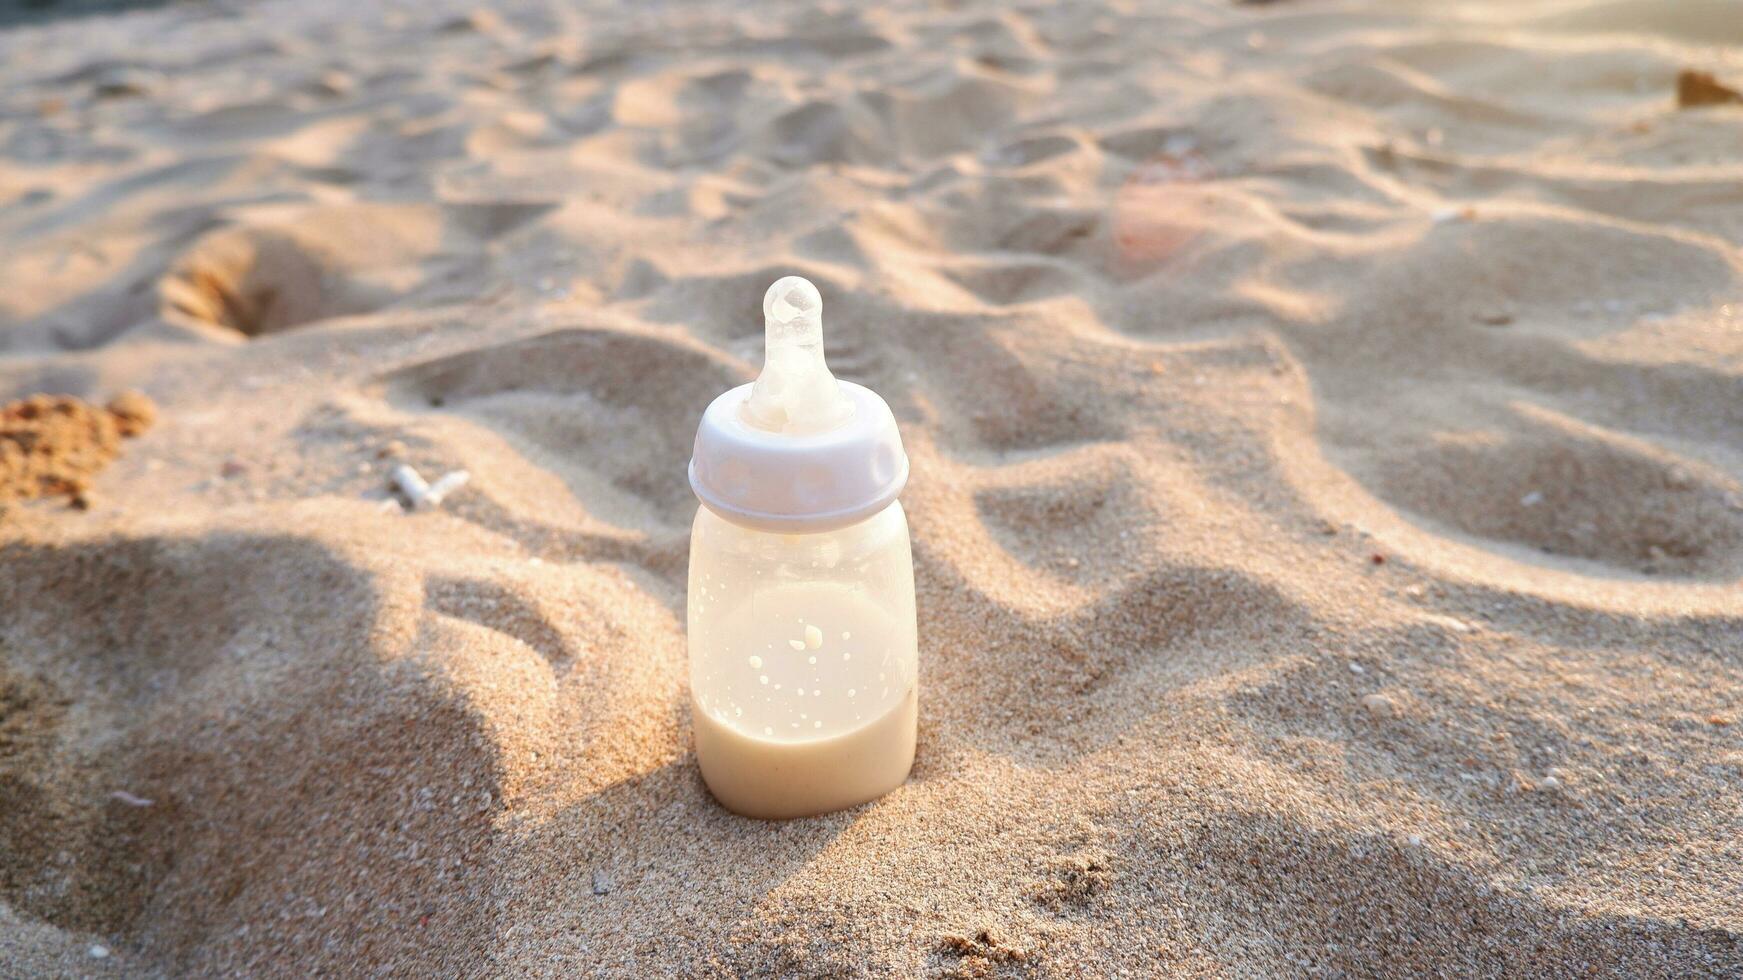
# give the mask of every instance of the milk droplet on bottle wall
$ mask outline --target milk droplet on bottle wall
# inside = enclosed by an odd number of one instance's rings
[[[788,818],[830,812],[877,798],[905,782],[914,758],[917,717],[917,643],[911,551],[905,514],[896,498],[907,480],[908,464],[892,412],[878,395],[859,385],[835,379],[824,360],[821,296],[811,283],[797,276],[777,281],[764,296],[766,359],[758,380],[722,394],[704,411],[688,475],[701,504],[694,523],[689,568],[688,636],[693,723],[699,767],[714,797],[734,812],[760,818]]]

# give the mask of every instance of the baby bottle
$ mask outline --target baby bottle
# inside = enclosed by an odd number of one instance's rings
[[[917,645],[912,565],[907,520],[897,499],[910,468],[890,408],[875,392],[833,377],[824,360],[819,291],[803,277],[785,277],[764,295],[765,361],[758,380],[722,394],[704,410],[688,475],[701,504],[692,529],[688,590],[688,640],[693,723],[699,767],[712,794],[729,809],[747,816],[772,819],[821,814],[874,799],[904,783],[914,759],[917,717]]]

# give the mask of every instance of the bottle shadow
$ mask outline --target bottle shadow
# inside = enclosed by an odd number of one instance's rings
[[[612,970],[657,969],[683,975],[709,968],[706,951],[745,942],[756,912],[773,902],[785,884],[856,823],[872,804],[821,816],[783,821],[766,821],[737,816],[713,800],[689,752],[658,768],[606,786],[547,817],[522,827],[510,826],[498,852],[507,869],[537,868],[544,879],[532,903],[516,903],[514,945]],[[675,950],[686,950],[697,962],[676,964],[671,958]]]

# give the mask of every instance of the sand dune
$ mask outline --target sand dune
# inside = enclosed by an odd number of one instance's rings
[[[0,399],[145,391],[160,417],[98,480],[89,512],[45,500],[0,511],[0,971],[25,975],[448,975],[777,976],[1539,975],[1736,976],[1743,967],[1743,107],[1675,108],[1676,73],[1690,67],[1743,83],[1743,13],[1732,0],[1379,4],[843,5],[310,4],[273,1],[45,22],[0,33]],[[691,760],[682,612],[692,498],[683,473],[701,408],[760,363],[762,289],[788,273],[819,285],[835,372],[884,393],[905,431],[921,625],[921,747],[909,785],[856,811],[782,825],[741,820],[713,804]],[[405,513],[385,485],[396,464],[473,475],[438,511]]]

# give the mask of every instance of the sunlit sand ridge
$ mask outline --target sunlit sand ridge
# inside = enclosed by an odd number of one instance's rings
[[[1729,0],[1443,3],[859,5],[372,4],[271,0],[52,22],[0,32],[0,396],[147,394],[158,418],[93,479],[90,510],[15,503],[0,523],[0,962],[26,975],[982,976],[1405,975],[1737,975],[1743,917],[1743,106],[1676,107],[1679,71],[1743,84],[1743,19]],[[729,815],[702,782],[684,640],[691,442],[701,409],[761,363],[763,289],[789,273],[817,283],[830,314],[829,365],[887,397],[903,429],[919,614],[918,751],[912,779],[870,806],[776,826]],[[779,669],[734,678],[800,683],[804,657],[850,653],[852,626],[795,620]],[[397,465],[471,481],[417,514],[389,496]]]

